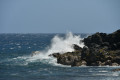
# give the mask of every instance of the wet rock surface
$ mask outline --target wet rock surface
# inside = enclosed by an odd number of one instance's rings
[[[110,34],[102,33],[96,33],[90,36],[89,36],[83,40],[83,41],[85,45],[83,48],[82,48],[75,44],[73,44],[74,51],[72,52],[67,52],[62,54],[58,53],[54,53],[49,56],[53,56],[53,57],[57,58],[57,63],[65,65],[78,66],[107,66],[105,65],[112,66],[119,66],[120,64],[120,30],[118,30]]]

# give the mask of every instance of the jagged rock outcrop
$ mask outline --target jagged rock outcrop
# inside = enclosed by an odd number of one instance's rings
[[[117,30],[117,31],[110,34],[102,33],[97,33],[90,36],[89,36],[82,41],[84,42],[86,46],[91,47],[95,47],[96,45],[100,47],[107,47],[110,49],[108,50],[113,50],[120,49],[120,30]]]
[[[120,30],[118,30],[110,34],[102,33],[96,33],[90,36],[89,36],[83,40],[83,41],[85,45],[83,48],[82,48],[75,44],[73,44],[73,48],[76,50],[72,52],[63,53],[65,54],[54,53],[49,56],[52,56],[57,58],[57,63],[65,65],[78,66],[83,66],[81,65],[88,66],[103,66],[107,65],[112,66],[119,66],[120,64]]]

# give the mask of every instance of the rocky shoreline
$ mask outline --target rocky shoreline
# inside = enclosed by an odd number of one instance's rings
[[[73,44],[74,51],[72,52],[67,52],[63,54],[58,53],[54,53],[48,56],[52,56],[56,58],[57,58],[57,63],[60,64],[67,65],[71,65],[72,67],[75,66],[108,66],[106,65],[111,66],[119,66],[120,64],[120,30],[118,30],[110,34],[102,33],[100,33],[98,32],[90,36],[87,36],[89,37],[83,39],[83,41],[85,45],[83,48],[82,48],[75,44]]]

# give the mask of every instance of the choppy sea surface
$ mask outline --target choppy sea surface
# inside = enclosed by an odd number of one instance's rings
[[[74,35],[71,33],[66,35],[64,34],[43,34],[37,33],[39,34],[0,34],[0,80],[120,80],[120,72],[113,72],[112,70],[120,67],[111,67],[107,66],[103,67],[88,67],[84,66],[80,67],[73,67],[61,65],[56,63],[56,59],[52,57],[48,56],[48,55],[53,53],[56,52],[60,52],[61,54],[68,51],[73,51],[71,44],[77,44],[82,47],[84,46],[84,44],[78,41],[83,40],[81,39],[85,37],[89,34],[74,34]]]

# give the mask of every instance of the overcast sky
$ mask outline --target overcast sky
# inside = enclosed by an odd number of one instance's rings
[[[90,33],[101,32],[105,32],[109,33],[114,31],[118,29],[120,29],[120,0],[0,0],[0,33],[66,33],[67,31],[71,31],[74,33]]]

